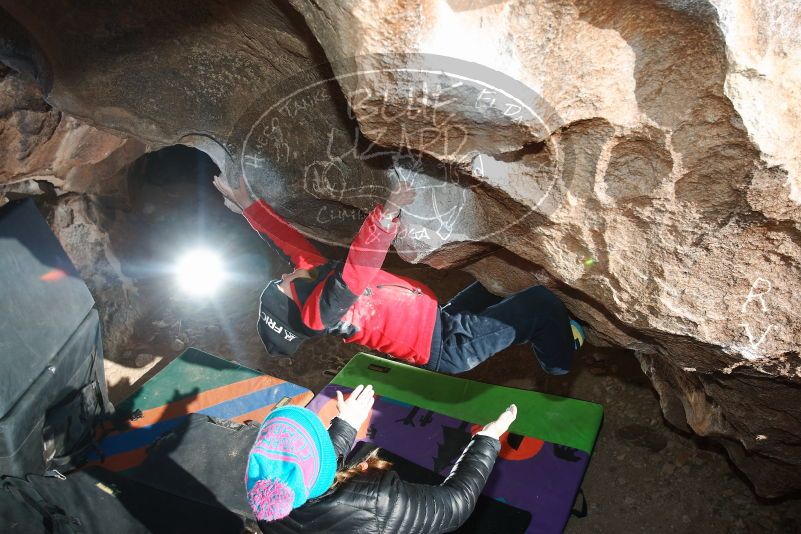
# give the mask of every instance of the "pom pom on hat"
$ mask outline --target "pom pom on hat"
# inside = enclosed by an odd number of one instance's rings
[[[293,508],[293,504],[295,497],[294,492],[285,484],[278,480],[267,480],[263,479],[257,481],[248,492],[248,500],[258,520],[270,521],[280,519],[289,515]]]

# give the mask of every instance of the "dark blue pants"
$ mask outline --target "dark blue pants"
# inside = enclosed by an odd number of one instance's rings
[[[441,308],[440,315],[432,342],[432,353],[427,368],[440,372],[454,374],[468,371],[498,352],[512,345],[530,343],[541,366],[546,373],[557,375],[568,373],[575,349],[568,313],[563,303],[549,290],[543,286],[534,286],[505,298],[492,294],[476,281],[462,291]]]

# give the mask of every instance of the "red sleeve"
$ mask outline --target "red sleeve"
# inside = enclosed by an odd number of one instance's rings
[[[303,235],[280,216],[264,201],[258,200],[243,210],[243,214],[253,228],[257,231],[267,236],[290,260],[297,269],[311,269],[328,261],[317,250]]]
[[[316,330],[321,330],[327,327],[322,319],[321,306],[321,298],[326,286],[326,282],[331,273],[329,273],[329,276],[318,284],[312,291],[301,308],[300,312],[302,320],[307,327]],[[300,301],[293,285],[293,297],[296,303]]]
[[[381,225],[380,220],[383,214],[383,206],[379,205],[367,217],[351,246],[342,273],[342,278],[352,292],[357,295],[361,295],[380,269],[386,257],[388,249],[398,230],[398,221],[393,221],[388,229]]]

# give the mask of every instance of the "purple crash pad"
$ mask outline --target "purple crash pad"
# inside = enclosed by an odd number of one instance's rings
[[[485,495],[530,512],[532,517],[527,533],[561,533],[569,516],[590,457],[586,452],[528,437],[507,434],[501,437],[502,450],[484,491]],[[417,464],[444,475],[449,473],[454,463],[478,426],[385,397],[377,397],[371,417],[359,431],[358,440],[367,441],[396,453]],[[308,405],[327,424],[336,414],[335,391],[351,392],[351,388],[329,384]]]

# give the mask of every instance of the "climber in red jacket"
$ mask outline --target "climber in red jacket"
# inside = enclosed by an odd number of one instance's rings
[[[562,302],[544,286],[534,286],[504,299],[490,293],[476,281],[441,308],[433,292],[424,284],[380,269],[398,229],[400,211],[414,199],[414,191],[402,182],[389,196],[386,207],[379,205],[368,215],[353,242],[344,262],[329,261],[298,231],[290,225],[262,200],[253,201],[242,177],[236,190],[216,176],[214,184],[227,200],[236,205],[254,229],[268,238],[294,265],[294,271],[268,283],[261,295],[258,330],[268,352],[274,355],[292,355],[304,339],[324,335],[338,335],[348,342],[358,343],[411,364],[446,373],[460,373],[470,369],[512,344],[531,343],[542,368],[551,375],[568,373],[574,353],[584,341],[584,333],[580,325],[569,316]]]

